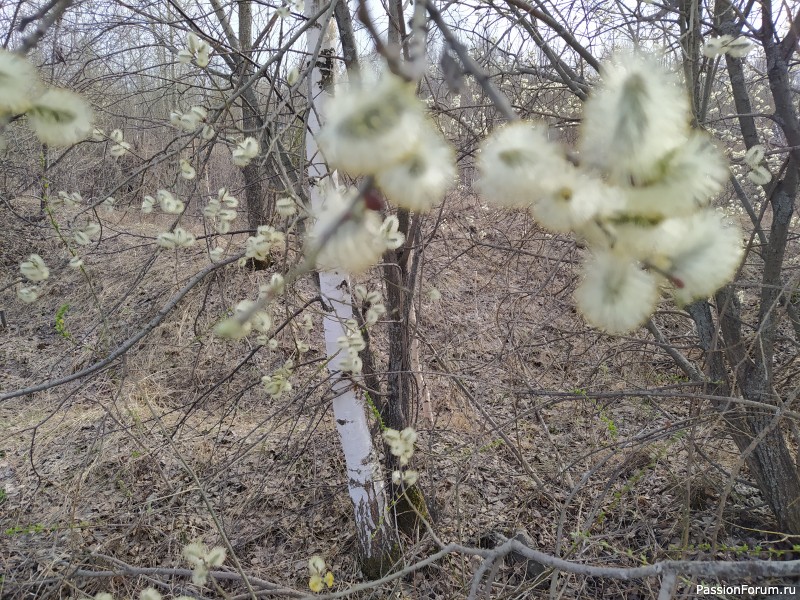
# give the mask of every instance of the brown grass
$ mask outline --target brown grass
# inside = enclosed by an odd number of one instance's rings
[[[736,457],[709,416],[695,413],[689,395],[655,400],[645,392],[660,387],[680,391],[681,378],[663,354],[637,338],[610,338],[588,330],[574,311],[571,296],[583,251],[570,239],[541,232],[521,213],[492,210],[464,192],[449,199],[440,224],[427,220],[418,322],[430,347],[423,344],[423,370],[434,401],[435,423],[416,422],[421,435],[416,461],[440,539],[476,545],[491,531],[526,530],[542,550],[597,564],[632,566],[680,554],[699,555],[726,478],[706,461],[728,468]],[[153,582],[137,577],[71,578],[70,568],[108,569],[105,555],[135,566],[182,567],[181,548],[193,539],[220,545],[219,521],[247,573],[302,590],[307,586],[306,558],[319,553],[333,566],[339,590],[359,581],[352,517],[337,440],[329,409],[319,339],[313,335],[289,396],[273,401],[258,382],[292,354],[299,328],[287,326],[274,353],[264,348],[233,374],[252,347],[251,341],[225,342],[210,335],[214,324],[272,274],[230,267],[215,274],[189,294],[163,324],[124,357],[96,376],[0,404],[0,549],[3,598],[66,598],[111,591],[124,597]],[[141,216],[134,208],[128,212],[100,213],[108,240],[85,255],[89,280],[67,268],[62,245],[52,230],[0,223],[11,234],[2,247],[0,289],[15,281],[17,263],[34,250],[44,256],[54,272],[46,294],[33,305],[22,305],[7,288],[0,299],[12,326],[0,332],[0,389],[8,391],[74,372],[100,360],[144,323],[208,260],[202,243],[187,251],[157,253],[152,239],[172,223],[166,216]],[[455,556],[379,592],[378,597],[462,598],[476,564]],[[752,528],[773,526],[753,488],[738,483],[726,509],[723,544],[769,545],[771,537]],[[617,582],[565,577],[566,598],[651,598],[653,582]],[[498,598],[546,597],[512,565],[501,568],[495,586]],[[308,278],[274,307],[276,323],[315,294]],[[476,408],[475,402],[500,425],[545,486],[540,489]],[[690,332],[687,318],[667,314],[658,320],[675,340]],[[432,551],[429,536],[405,545],[406,562]],[[162,593],[192,593],[181,579],[161,578]],[[385,365],[385,335],[379,327],[373,334],[378,363]],[[55,313],[67,303],[64,336],[55,330]],[[19,200],[13,207],[34,216],[36,202]],[[749,531],[736,526],[736,515],[749,511]],[[424,293],[433,286],[443,294],[439,302],[431,302]],[[201,236],[202,222],[190,219],[182,224]],[[689,441],[704,453],[689,460]],[[599,392],[619,392],[616,398],[592,399]],[[232,237],[232,248],[242,247],[246,234]],[[60,210],[59,223],[72,216]]]

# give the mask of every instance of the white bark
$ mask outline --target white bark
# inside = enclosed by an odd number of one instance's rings
[[[345,458],[350,496],[355,508],[355,520],[362,557],[366,559],[380,558],[386,549],[387,508],[385,483],[370,432],[364,396],[352,383],[348,377],[341,375],[341,364],[344,357],[337,346],[337,339],[346,333],[345,321],[354,317],[347,274],[335,271],[320,272],[320,293],[332,310],[323,317],[323,329],[329,368],[333,381],[333,413]],[[309,80],[310,88],[309,101],[311,106],[306,137],[306,155],[309,162],[309,179],[319,181],[329,175],[318,151],[314,136],[320,129],[319,117],[329,96],[329,90],[322,89],[323,72],[315,65]],[[307,48],[310,56],[315,55],[322,28],[313,26],[307,33]],[[323,36],[322,49],[336,49],[336,28],[331,20]],[[313,185],[309,191],[309,197],[314,211],[320,207],[324,199],[319,185]],[[318,0],[310,0],[306,2],[307,17],[317,13],[323,4]]]

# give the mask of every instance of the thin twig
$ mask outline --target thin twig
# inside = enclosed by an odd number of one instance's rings
[[[235,262],[245,254],[240,253],[222,262],[210,265],[191,278],[187,284],[174,296],[167,303],[141,330],[121,344],[104,359],[88,367],[70,375],[25,388],[15,390],[0,396],[0,402],[14,398],[31,394],[66,384],[97,372],[105,368],[119,358],[150,333],[160,324],[186,295],[209,274],[227,265]]]
[[[441,14],[432,4],[428,2],[427,9],[429,14],[441,32],[450,47],[456,52],[466,71],[472,74],[500,112],[510,121],[518,120],[517,116],[507,97],[493,84],[489,75],[471,56],[467,48],[457,40],[453,33],[444,21]]]
[[[33,20],[41,18],[34,31],[23,40],[16,52],[22,55],[26,54],[37,45],[44,36],[48,29],[59,19],[74,0],[57,0],[57,2],[48,5],[31,17],[22,20],[20,27],[20,32],[29,23]],[[54,8],[49,13],[45,12],[54,6]]]
[[[24,588],[64,582],[66,578],[111,578],[123,576],[147,576],[191,578],[193,574],[192,569],[178,568],[156,568],[136,567],[104,555],[96,554],[92,556],[114,563],[116,567],[112,570],[100,570],[78,569],[72,570],[61,576],[16,583],[17,582],[6,581],[6,585],[13,588]],[[297,598],[305,596],[300,592],[256,577],[248,576],[248,581],[255,586],[274,594]],[[215,580],[242,581],[242,576],[238,573],[216,570],[208,573]]]

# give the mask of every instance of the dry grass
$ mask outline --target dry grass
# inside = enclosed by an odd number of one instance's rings
[[[727,479],[711,463],[727,469],[736,457],[710,416],[697,414],[698,404],[681,395],[681,376],[657,349],[635,338],[610,338],[588,331],[574,311],[571,296],[582,251],[572,240],[543,233],[521,214],[492,210],[465,193],[449,199],[441,221],[429,219],[424,233],[431,238],[422,258],[422,289],[438,288],[443,298],[434,303],[423,293],[417,314],[425,340],[422,367],[434,401],[434,423],[417,420],[421,437],[416,460],[441,539],[477,545],[492,531],[527,530],[540,549],[596,564],[631,566],[681,554],[699,556],[715,520],[716,500]],[[181,547],[192,540],[221,544],[219,522],[247,573],[303,590],[307,581],[306,559],[321,553],[335,570],[339,590],[359,581],[351,511],[329,408],[319,340],[312,336],[290,396],[273,401],[262,390],[258,381],[292,354],[299,327],[285,327],[277,351],[260,350],[245,364],[252,343],[219,341],[209,331],[239,299],[253,296],[270,274],[228,267],[194,289],[151,335],[98,375],[0,404],[0,549],[3,598],[66,598],[106,591],[132,596],[151,581],[138,577],[74,578],[70,568],[109,569],[105,554],[134,566],[181,567]],[[46,295],[33,305],[21,305],[7,288],[1,298],[11,325],[0,333],[0,389],[7,391],[78,371],[99,360],[133,333],[208,261],[202,244],[174,255],[156,252],[152,238],[169,226],[169,219],[130,212],[102,214],[107,240],[85,256],[89,278],[67,268],[58,238],[45,228],[0,223],[11,235],[2,247],[2,289],[15,280],[17,263],[33,250],[47,257],[54,273]],[[455,556],[377,592],[377,597],[464,598],[476,563]],[[769,547],[772,522],[753,488],[737,483],[724,514],[722,544]],[[567,577],[560,582],[569,598],[652,598],[654,582],[618,582]],[[547,595],[523,578],[520,568],[508,564],[497,575],[494,598],[533,598]],[[274,309],[277,323],[315,294],[306,279]],[[660,321],[675,340],[691,332],[686,318],[665,315]],[[431,552],[430,538],[406,541],[406,563]],[[161,578],[162,593],[192,593],[184,580]],[[373,336],[379,364],[386,364],[381,330]],[[646,392],[660,387],[678,392],[674,398],[655,399]],[[505,444],[483,415],[500,424],[515,448]],[[14,208],[33,216],[37,204],[19,200]],[[61,334],[55,329],[55,314],[67,304]],[[539,488],[520,463],[526,462],[545,484]],[[183,224],[201,236],[200,220]],[[241,246],[246,235],[238,235],[231,246]],[[746,511],[748,529],[737,526]],[[600,391],[620,395],[593,399]]]

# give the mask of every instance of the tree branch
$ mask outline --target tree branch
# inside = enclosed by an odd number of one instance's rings
[[[510,121],[519,119],[507,97],[494,86],[489,75],[483,69],[470,55],[466,47],[457,40],[443,19],[440,12],[429,2],[427,8],[432,20],[434,21],[449,45],[456,53],[467,71],[471,73],[501,113]]]
[[[12,391],[0,396],[0,402],[14,398],[27,395],[69,383],[102,370],[124,354],[156,328],[187,294],[209,274],[218,269],[237,261],[245,253],[241,253],[221,262],[208,266],[193,277],[189,281],[142,329],[119,346],[104,359],[82,370],[65,377],[48,381],[40,384]]]
[[[524,0],[505,0],[509,4],[519,8],[547,25],[552,29],[580,56],[596,71],[600,72],[600,63],[583,45],[579,43],[572,33],[570,32],[555,19],[543,10],[538,9],[530,5]]]

